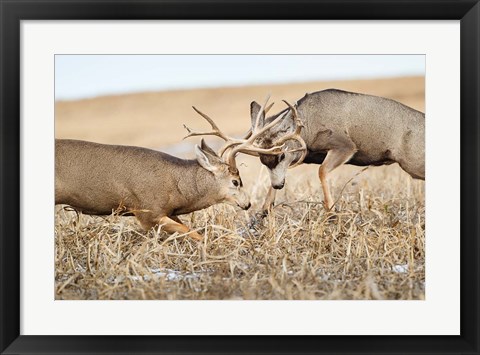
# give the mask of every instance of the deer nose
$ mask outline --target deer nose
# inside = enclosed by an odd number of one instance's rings
[[[283,181],[282,183],[273,185],[273,188],[276,189],[282,189],[284,186],[285,182]]]
[[[247,210],[251,207],[251,203],[250,202],[243,208],[246,210]]]

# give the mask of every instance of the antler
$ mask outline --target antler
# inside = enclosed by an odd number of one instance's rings
[[[184,128],[186,129],[188,133],[183,139],[195,136],[208,135],[218,136],[219,137],[226,141],[238,143],[242,143],[240,139],[233,138],[228,136],[220,130],[213,120],[207,115],[199,110],[194,106],[191,107],[200,115],[211,125],[213,131],[206,132],[202,132],[194,131],[184,124]],[[264,111],[265,115],[267,114],[274,104],[275,103],[271,103]],[[245,135],[244,139],[250,138],[251,133],[251,128]],[[262,110],[260,110],[257,116],[257,123],[259,117]],[[268,96],[266,102],[267,102],[270,96]]]
[[[292,167],[299,165],[304,159],[307,153],[306,144],[299,134],[303,125],[298,116],[296,109],[286,101],[285,102],[294,116],[296,127],[295,131],[282,137],[275,142],[275,146],[268,148],[261,148],[254,145],[254,141],[267,131],[279,123],[289,112],[287,111],[277,117],[268,124],[263,127],[259,128],[259,119],[262,114],[266,114],[274,104],[267,105],[270,96],[269,94],[258,112],[253,130],[251,129],[245,134],[244,138],[235,138],[228,136],[222,132],[211,118],[194,107],[192,108],[207,121],[211,126],[213,130],[204,132],[194,131],[185,125],[184,126],[188,133],[183,139],[194,136],[209,135],[216,136],[224,140],[227,143],[219,150],[218,155],[222,156],[228,151],[226,158],[226,163],[232,167],[236,167],[235,158],[238,153],[242,153],[255,156],[260,154],[269,155],[277,155],[286,152],[291,152],[302,151],[303,153],[301,157]],[[286,150],[285,142],[292,139],[296,140],[301,144],[301,148],[293,150]]]
[[[226,141],[239,141],[236,139],[228,136],[220,130],[213,120],[207,115],[198,110],[196,107],[192,106],[193,109],[200,115],[211,125],[213,131],[203,132],[194,131],[184,124],[183,126],[187,130],[188,134],[182,139],[184,139],[195,136],[210,135],[216,136],[221,138]]]
[[[295,131],[291,133],[281,137],[280,139],[275,141],[275,145],[283,144],[289,140],[295,140],[300,143],[301,147],[294,150],[290,150],[289,152],[303,151],[301,158],[296,161],[295,164],[291,165],[289,168],[295,167],[301,164],[305,158],[307,154],[307,147],[305,142],[300,134],[301,130],[304,126],[303,122],[302,122],[298,116],[298,111],[297,113],[296,107],[293,106],[285,100],[282,100],[289,108],[292,113],[294,117],[294,120],[296,127]]]
[[[250,129],[245,136],[241,143],[235,142],[229,142],[219,151],[219,155],[223,155],[229,148],[230,150],[227,155],[227,161],[231,162],[235,160],[236,154],[240,152],[250,155],[258,156],[258,154],[277,155],[282,153],[284,145],[280,145],[269,148],[262,148],[254,146],[253,142],[260,136],[279,122],[283,116],[278,117],[267,125],[259,129],[259,119],[262,114],[266,114],[274,104],[270,104],[265,110],[265,108],[271,95],[268,95],[264,103],[261,107],[257,115],[253,132]]]
[[[203,132],[195,131],[184,125],[184,127],[188,133],[184,138],[184,139],[195,136],[209,135],[216,136],[224,140],[226,143],[219,151],[218,156],[224,156],[225,152],[229,151],[225,159],[228,165],[236,168],[235,158],[236,154],[240,152],[251,155],[258,156],[258,154],[280,154],[285,146],[277,146],[266,149],[253,146],[253,143],[255,139],[279,122],[281,116],[266,126],[259,129],[256,129],[254,135],[250,129],[244,137],[239,139],[228,136],[223,132],[219,128],[211,118],[193,106],[193,109],[211,125],[212,130]],[[262,105],[256,118],[256,128],[258,125],[259,119],[262,113],[265,114],[270,110],[273,105],[273,103],[269,105],[265,108],[269,100],[270,96],[267,97],[263,105]]]
[[[251,128],[244,134],[244,138],[242,139],[247,139],[251,136],[252,132],[252,128]],[[269,106],[265,108],[264,112],[265,116],[273,106],[274,104],[274,102],[272,102]],[[258,116],[256,121],[257,122],[258,122]],[[257,123],[256,124],[257,127]]]
[[[294,132],[288,134],[275,141],[274,146],[268,149],[256,147],[253,143],[260,136],[277,124],[289,114],[288,109],[284,114],[280,115],[267,125],[259,129],[257,123],[263,108],[267,104],[268,98],[267,100],[259,111],[254,131],[249,131],[246,136],[243,143],[239,144],[234,142],[225,145],[220,152],[222,155],[227,149],[231,148],[231,149],[228,155],[229,160],[234,159],[235,155],[239,152],[251,155],[265,154],[266,155],[277,155],[286,152],[291,153],[301,151],[302,155],[290,168],[300,165],[303,161],[307,154],[307,149],[305,141],[300,137],[301,130],[304,126],[299,118],[296,108],[291,105],[287,101],[283,100],[293,114],[296,128]],[[285,144],[288,140],[295,140],[300,143],[300,148],[288,150]],[[267,108],[270,109],[272,105]]]

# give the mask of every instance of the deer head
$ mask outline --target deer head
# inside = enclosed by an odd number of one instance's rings
[[[255,146],[267,150],[272,149],[272,147],[281,147],[280,152],[275,151],[275,154],[266,154],[259,152],[260,160],[268,169],[272,186],[276,189],[283,189],[287,169],[292,168],[302,163],[307,153],[306,144],[300,135],[303,124],[299,118],[296,108],[283,99],[283,101],[288,107],[279,113],[268,118],[265,118],[267,111],[254,100],[251,104],[251,132],[261,132],[261,134],[257,134],[253,142]]]
[[[239,207],[246,210],[251,206],[249,196],[245,190],[237,168],[229,164],[219,157],[215,151],[207,145],[203,139],[201,141],[201,145],[195,145],[195,152],[198,163],[205,169],[214,175],[215,180],[218,191],[216,191],[217,196],[223,201]]]

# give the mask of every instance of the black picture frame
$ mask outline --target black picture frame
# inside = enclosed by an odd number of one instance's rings
[[[94,354],[110,353],[127,354],[157,354],[224,353],[238,354],[295,353],[343,354],[367,353],[371,354],[388,353],[479,354],[479,333],[479,217],[478,211],[479,191],[479,124],[480,6],[477,0],[328,0],[279,0],[275,1],[223,0],[149,0],[145,1],[31,0],[0,0],[1,36],[0,44],[1,82],[0,156],[1,160],[0,187],[1,204],[0,211],[0,291],[0,350],[2,354]],[[57,336],[20,336],[20,161],[21,157],[20,124],[20,21],[25,20],[81,20],[198,19],[222,20],[257,19],[294,19],[417,20],[460,20],[461,28],[461,335],[457,336]]]

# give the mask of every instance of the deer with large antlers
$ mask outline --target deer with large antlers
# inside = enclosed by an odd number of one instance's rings
[[[195,136],[202,136],[207,135],[216,136],[224,140],[226,143],[220,150],[218,154],[222,156],[227,153],[227,160],[233,164],[238,153],[242,153],[255,156],[275,156],[283,154],[285,152],[294,152],[301,151],[303,157],[306,152],[306,147],[304,142],[300,136],[300,130],[303,125],[297,120],[296,128],[294,132],[286,135],[277,140],[275,145],[263,148],[254,144],[255,141],[262,138],[266,133],[281,122],[282,116],[278,117],[267,124],[261,127],[256,126],[249,130],[244,138],[234,138],[227,135],[220,131],[218,127],[212,119],[194,107],[192,108],[207,121],[211,126],[213,130],[202,132],[194,131],[184,125],[185,129],[189,132],[183,139]],[[291,140],[295,140],[299,142],[302,147],[297,149],[289,149],[285,143]],[[261,112],[268,112],[273,105],[272,104],[265,108],[269,98],[268,96],[264,104],[260,108]],[[291,105],[284,101],[289,107],[293,109]],[[257,121],[260,116],[260,112]]]
[[[160,224],[167,233],[177,233],[186,234],[195,239],[202,239],[201,235],[184,225],[177,216],[205,208],[224,201],[247,210],[250,206],[249,197],[244,188],[233,158],[222,159],[202,140],[200,146],[195,146],[196,159],[188,160],[175,157],[161,152],[139,147],[101,144],[83,141],[58,139],[55,146],[55,203],[69,205],[86,214],[95,215],[107,215],[115,211],[121,211],[122,215],[135,216],[146,231]]]
[[[335,205],[329,188],[328,174],[344,163],[360,166],[375,166],[396,163],[414,178],[425,179],[425,114],[391,99],[333,89],[329,89],[305,95],[296,104],[266,119],[266,110],[255,101],[251,103],[251,132],[262,131],[263,127],[271,126],[255,139],[254,144],[264,150],[284,144],[281,154],[276,149],[274,154],[259,154],[261,162],[268,168],[271,181],[271,186],[264,204],[264,211],[272,205],[275,198],[275,189],[283,188],[287,169],[303,163],[321,164],[318,172],[323,191],[325,208],[329,210]],[[288,146],[296,143],[290,139],[293,135],[305,150],[295,150]],[[279,122],[272,127],[271,122]]]
[[[184,125],[189,134],[184,139],[189,137],[209,135],[218,137],[222,139],[226,142],[219,152],[219,156],[227,155],[227,160],[233,164],[238,153],[242,153],[259,157],[269,157],[275,159],[283,159],[288,154],[298,154],[298,162],[293,164],[292,167],[302,162],[307,153],[307,148],[300,134],[303,125],[296,114],[294,117],[293,131],[285,134],[275,140],[275,144],[265,139],[277,126],[281,125],[285,115],[280,114],[266,124],[260,119],[271,109],[273,103],[267,106],[270,96],[267,97],[263,105],[259,106],[254,119],[252,111],[252,119],[256,122],[243,138],[235,138],[228,136],[220,131],[214,120],[193,106],[193,109],[207,121],[211,127],[211,131],[194,131]],[[274,190],[270,189],[266,202],[275,198]],[[268,147],[262,147],[256,144],[257,141],[268,143]],[[284,100],[284,102],[292,112],[296,112],[294,107]]]

